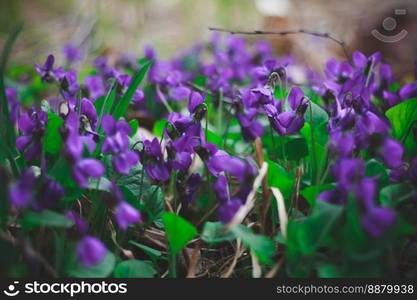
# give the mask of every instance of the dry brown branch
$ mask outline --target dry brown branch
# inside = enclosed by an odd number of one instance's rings
[[[318,32],[310,30],[304,29],[287,30],[277,31],[266,31],[262,30],[246,31],[242,31],[236,30],[236,31],[219,28],[208,27],[210,31],[226,32],[231,34],[246,35],[276,35],[283,36],[297,34],[304,34],[318,37],[328,39],[338,44],[342,49],[348,61],[350,60],[350,56],[347,49],[345,42],[332,35],[329,33]]]

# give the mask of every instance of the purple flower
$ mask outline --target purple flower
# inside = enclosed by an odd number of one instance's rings
[[[334,189],[321,192],[318,196],[319,200],[338,205],[343,205],[347,203],[348,195],[348,193],[346,189],[340,186],[336,186]]]
[[[379,150],[379,153],[382,159],[387,166],[391,168],[395,168],[401,166],[403,153],[404,151],[402,145],[398,142],[390,138],[386,138],[383,143]]]
[[[360,184],[357,187],[355,191],[356,195],[359,200],[364,212],[361,217],[361,222],[362,226],[367,233],[371,236],[375,238],[380,236],[388,229],[393,225],[396,219],[396,214],[389,209],[377,206],[374,202],[374,199],[376,195],[376,183],[375,179],[371,178],[364,178]]]
[[[35,188],[36,180],[35,176],[32,169],[26,169],[17,181],[11,188],[9,191],[9,196],[11,203],[15,206],[19,208],[27,206],[30,204],[33,198],[33,189]]]
[[[99,56],[94,60],[94,64],[97,71],[97,72],[105,78],[107,79],[108,78],[113,77],[113,69],[108,65],[108,61],[107,57],[103,56]]]
[[[180,173],[177,179],[176,185],[178,193],[179,196],[184,206],[187,206],[194,202],[197,193],[203,182],[202,178],[201,177],[198,173],[194,173],[189,176],[184,178],[183,174]]]
[[[217,179],[213,186],[215,192],[218,199],[223,203],[224,203],[231,199],[230,198],[228,182],[226,175],[220,174]]]
[[[335,131],[331,132],[328,146],[331,151],[336,153],[340,158],[349,157],[353,154],[352,153],[356,146],[354,136],[352,132],[345,132],[338,130],[333,130]]]
[[[25,114],[21,115],[18,121],[18,126],[23,135],[16,139],[16,146],[19,151],[23,153],[24,158],[29,161],[39,158],[41,153],[42,141],[48,118],[47,114],[43,111],[36,111],[33,107]]]
[[[66,211],[65,216],[75,224],[67,231],[72,239],[77,240],[76,253],[79,259],[86,267],[90,267],[101,262],[106,254],[107,250],[102,242],[96,238],[87,234],[88,230],[88,226],[84,219],[78,214],[72,211]]]
[[[386,208],[378,207],[373,207],[365,213],[365,214],[361,216],[361,224],[365,231],[371,236],[375,238],[379,237],[388,229],[394,224],[396,219],[396,215],[393,211]]]
[[[146,45],[144,48],[144,54],[146,59],[149,60],[154,59],[156,56],[155,52],[152,46]]]
[[[41,186],[37,195],[36,200],[33,204],[33,208],[36,210],[41,210],[46,208],[50,208],[57,204],[61,200],[64,195],[64,191],[62,186],[56,181],[52,179],[46,177],[44,182]]]
[[[72,170],[72,174],[74,179],[80,187],[87,188],[88,186],[88,177],[98,178],[102,176],[105,171],[104,167],[101,162],[95,159],[91,158],[83,158],[85,159],[80,159],[74,163]]]
[[[190,113],[194,113],[196,111],[197,107],[203,103],[204,103],[204,99],[202,95],[200,93],[196,92],[192,91],[194,92],[191,92],[189,98],[188,109]]]
[[[67,43],[64,47],[63,49],[63,53],[66,60],[68,64],[70,64],[74,62],[82,60],[84,56],[84,53],[78,48],[72,44],[71,43]]]
[[[36,70],[41,77],[41,78],[43,82],[52,82],[55,78],[52,72],[53,72],[53,66],[55,59],[53,55],[49,55],[46,60],[43,66],[41,66],[38,64],[35,65]]]
[[[140,212],[135,209],[135,208],[125,201],[124,196],[122,192],[118,186],[113,182],[111,188],[116,202],[115,207],[114,213],[115,219],[118,225],[122,230],[126,230],[130,224],[135,224],[141,222],[142,218]]]
[[[255,119],[256,114],[250,114],[252,113],[247,114],[243,113],[244,114],[237,114],[237,116],[239,123],[241,127],[242,137],[243,135],[244,140],[248,142],[253,141],[257,138],[263,135],[264,131],[264,129],[261,123]]]
[[[151,141],[147,140],[143,141],[143,148],[140,153],[140,160],[148,176],[154,180],[159,181],[168,181],[170,174],[170,170],[168,165],[164,160],[161,147],[157,138],[155,138]]]
[[[240,199],[232,199],[221,205],[218,209],[218,215],[219,219],[222,223],[226,224],[231,221],[239,209],[242,205],[242,203]]]
[[[78,241],[77,245],[76,250],[77,255],[81,262],[87,267],[95,265],[101,262],[106,254],[107,250],[101,241],[94,237],[93,236],[85,235],[82,239]]]
[[[191,154],[193,153],[193,148],[198,142],[191,136],[184,134],[173,142],[171,142],[167,145],[168,159],[173,169],[181,171],[187,171],[191,164],[192,160]]]
[[[170,98],[171,98],[176,101],[180,101],[188,98],[191,92],[191,90],[187,87],[183,86],[179,86],[171,89],[169,93]]]
[[[132,167],[138,163],[138,158],[137,153],[129,149],[129,139],[128,135],[131,133],[131,128],[125,121],[121,120],[116,122],[111,115],[105,115],[102,120],[102,126],[107,135],[103,145],[102,150],[104,154],[111,153],[112,155],[112,164],[114,168],[118,173],[123,174],[128,174],[131,167]]]
[[[363,161],[359,159],[355,158],[343,158],[336,162],[331,168],[331,172],[336,181],[342,186],[348,189],[361,180],[365,174],[365,167]]]
[[[90,75],[85,78],[85,85],[88,89],[89,95],[93,100],[95,100],[101,96],[105,95],[105,88],[104,83],[101,77],[96,75]]]
[[[74,224],[70,230],[77,236],[83,236],[87,234],[88,230],[88,226],[85,220],[78,214],[73,211],[66,211],[64,214],[66,218],[67,218],[73,222]]]
[[[85,145],[91,154],[95,149],[96,145],[91,135],[84,136],[79,134],[80,128],[80,118],[76,112],[72,111],[68,115],[66,119],[65,125],[68,131],[68,134],[65,143],[64,151],[67,157],[73,161],[76,161],[82,158]],[[84,121],[83,127],[89,128],[91,126],[88,122],[88,126]]]
[[[115,213],[115,217],[119,227],[123,230],[126,230],[129,225],[141,222],[141,216],[139,212],[133,207],[125,201],[120,201],[117,205]]]
[[[401,88],[399,92],[399,96],[404,100],[406,100],[417,97],[417,82],[413,82],[405,85]]]
[[[306,100],[303,93],[301,89],[297,87],[293,87],[288,94],[287,101],[291,109],[290,111],[281,112],[281,101],[269,104],[264,105],[263,107],[271,123],[271,125],[276,132],[281,135],[289,134],[293,134],[299,131],[303,127],[304,123],[304,114],[307,108],[308,104],[308,100]]]

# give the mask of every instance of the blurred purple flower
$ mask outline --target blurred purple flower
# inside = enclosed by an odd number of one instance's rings
[[[67,43],[63,48],[63,54],[68,64],[69,64],[82,60],[84,56],[84,54],[79,48],[74,45],[70,43]]]
[[[98,178],[104,175],[105,170],[103,164],[99,161],[95,159],[91,158],[82,158],[75,162],[72,168],[72,174],[74,179],[80,187],[87,188],[88,186],[88,177]]]
[[[101,262],[104,258],[106,254],[107,250],[101,241],[92,236],[86,235],[78,241],[76,249],[77,256],[84,265],[84,266],[89,267],[97,264]]]
[[[32,169],[26,169],[21,176],[16,182],[9,190],[9,197],[12,204],[13,205],[19,208],[30,205],[33,198],[33,192],[36,183],[36,179]]]
[[[232,199],[222,204],[218,209],[218,216],[220,221],[224,224],[226,224],[231,221],[239,209],[242,205],[242,203],[240,199]]]
[[[135,224],[141,222],[141,216],[139,212],[133,207],[125,201],[120,201],[117,205],[115,213],[115,217],[119,227],[123,230],[126,230],[130,224]]]

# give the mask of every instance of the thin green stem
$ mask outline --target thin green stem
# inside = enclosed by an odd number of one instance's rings
[[[314,125],[312,121],[313,119],[312,106],[310,102],[309,108],[310,120],[311,120],[310,124],[311,140],[311,148],[312,152],[311,163],[311,169],[312,173],[311,176],[313,184],[316,184],[317,178],[317,160],[316,149],[314,131]]]
[[[177,276],[177,269],[176,271],[177,265],[177,256],[171,252],[169,256],[170,271],[169,274],[171,278],[176,278]]]

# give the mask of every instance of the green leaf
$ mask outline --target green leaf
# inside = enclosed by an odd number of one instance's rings
[[[317,102],[318,96],[315,94],[311,100],[310,103],[312,111],[310,115],[310,107],[308,107],[306,112],[305,115],[306,122],[315,125],[313,126],[317,126],[323,123],[327,123],[329,119],[329,117],[326,111],[319,105],[314,102]]]
[[[201,236],[202,240],[210,244],[213,244],[221,242],[228,241],[235,239],[235,237],[232,231],[227,231],[223,232],[224,226],[222,223],[218,222],[206,222],[203,229]]]
[[[10,162],[14,175],[18,175],[19,171],[15,159],[18,153],[15,146],[15,140],[16,136],[14,126],[10,119],[9,104],[6,92],[5,80],[6,66],[9,60],[9,56],[12,50],[12,47],[22,29],[22,24],[19,24],[12,30],[4,44],[0,59],[0,120],[1,124],[0,129],[0,162],[2,162],[8,158]],[[6,151],[7,148],[11,151]]]
[[[210,143],[216,144],[219,148],[223,148],[223,141],[221,137],[215,133],[210,130],[207,130],[207,141]]]
[[[417,98],[413,98],[400,103],[391,108],[386,111],[386,115],[390,121],[392,126],[392,131],[393,137],[401,141],[407,133],[411,125],[417,118]]]
[[[305,138],[301,137],[296,137],[294,138],[290,138],[285,144],[285,155],[288,160],[294,160],[298,161],[302,158],[307,156],[309,152],[307,143]]]
[[[114,268],[116,260],[115,255],[108,250],[106,254],[101,262],[95,265],[88,267],[84,266],[78,259],[74,254],[72,260],[69,265],[69,268],[67,269],[67,273],[69,276],[83,278],[104,278],[110,275]]]
[[[93,103],[99,118],[100,118],[100,115],[102,111],[104,116],[105,115],[109,114],[114,101],[115,95],[116,94],[115,89],[114,90],[110,92],[111,93],[105,96],[101,96]],[[106,99],[107,97],[107,101]]]
[[[125,115],[126,112],[130,103],[132,97],[145,76],[152,63],[152,61],[147,61],[140,69],[132,79],[131,83],[128,88],[125,94],[124,95],[117,104],[113,113],[113,116],[116,120],[120,118]]]
[[[49,112],[48,115],[48,120],[46,129],[45,134],[45,151],[50,154],[54,155],[59,153],[61,149],[62,145],[62,138],[59,129],[64,123],[63,119],[59,116],[53,112]]]
[[[407,153],[411,156],[414,154],[417,148],[417,144],[413,136],[412,131],[412,127],[417,126],[417,98],[413,98],[400,103],[386,111],[386,115],[390,121],[392,126],[392,136],[402,142]]]
[[[168,121],[162,119],[157,121],[156,121],[153,128],[153,134],[158,137],[162,137],[164,128],[165,128],[168,122]]]
[[[241,239],[244,244],[250,248],[257,257],[261,263],[272,264],[272,257],[275,253],[275,246],[273,241],[269,238],[263,235],[254,234],[253,230],[243,225],[234,226],[231,230],[235,235],[236,237]]]
[[[114,274],[115,278],[151,278],[155,276],[157,272],[150,261],[128,260],[122,262],[118,264],[114,270]]]
[[[282,167],[276,163],[272,161],[268,160],[269,168],[268,167],[267,182],[269,187],[278,187],[283,195],[285,200],[291,197],[294,185],[294,175],[290,174]]]
[[[161,251],[157,250],[142,244],[136,242],[132,240],[130,240],[129,243],[135,246],[144,252],[154,261],[155,261],[158,259],[159,259],[163,258],[162,253]]]
[[[128,123],[132,129],[132,132],[130,134],[131,137],[135,135],[139,127],[139,125],[138,120],[134,119],[130,121],[128,122],[130,123]]]
[[[24,216],[22,222],[24,227],[30,228],[40,226],[56,227],[60,227],[67,228],[72,226],[73,222],[63,215],[53,211],[49,210],[44,210],[40,212],[36,212],[28,211]]]
[[[109,178],[115,178],[118,186],[121,186],[127,189],[135,196],[139,196],[141,190],[142,174],[143,176],[142,167],[143,166],[139,165],[139,164],[130,169],[129,174],[123,175],[118,175],[113,169],[111,164],[111,160],[110,159],[105,163],[109,165],[105,168],[109,170]],[[145,181],[145,177],[143,181],[144,183]]]
[[[400,183],[398,184],[388,185],[380,190],[380,201],[382,205],[388,206],[393,208],[397,206],[399,204],[407,200],[413,196],[415,196],[417,193],[410,184],[406,183]]]
[[[338,267],[338,266],[332,264],[326,263],[324,263],[318,266],[318,274],[320,278],[337,278],[342,277],[342,275]]]
[[[330,233],[335,226],[336,222],[341,216],[344,209],[343,206],[330,204],[323,201],[317,201],[311,216],[299,221],[292,219],[288,222],[287,244],[289,256],[296,257],[300,254],[313,254],[318,247],[322,245],[325,239],[331,237]]]
[[[163,213],[162,218],[166,232],[167,238],[170,246],[170,250],[173,255],[176,255],[191,239],[197,235],[197,229],[190,223],[181,217],[173,213]]]
[[[157,186],[144,186],[142,194],[142,201],[144,209],[148,216],[150,222],[154,222],[159,227],[161,227],[161,218],[165,208],[164,197],[162,190]]]
[[[102,178],[91,178],[89,179],[88,188],[91,190],[103,191],[108,192],[112,192],[112,185],[111,181],[104,177],[100,177]]]
[[[314,207],[315,204],[318,196],[323,191],[332,189],[334,186],[331,184],[321,184],[323,185],[319,185],[309,186],[301,190],[300,193],[307,201],[310,205],[312,207]]]
[[[49,176],[57,181],[63,185],[65,191],[65,195],[63,201],[72,201],[76,199],[82,195],[82,191],[75,182],[72,178],[71,173],[71,168],[66,160],[62,157],[60,157],[49,172]]]
[[[374,159],[372,159],[366,162],[366,177],[372,177],[376,176],[378,178],[378,182],[383,186],[386,186],[389,182],[389,178],[387,170],[382,163]]]

